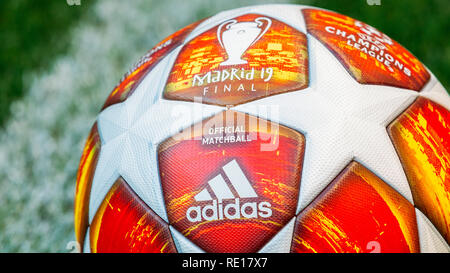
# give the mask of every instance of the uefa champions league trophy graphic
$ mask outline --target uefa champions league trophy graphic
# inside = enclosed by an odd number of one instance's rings
[[[223,22],[218,28],[217,33],[218,40],[222,48],[224,48],[229,58],[220,64],[222,66],[230,65],[247,64],[246,60],[241,59],[242,56],[248,48],[260,39],[267,31],[273,22],[268,18],[264,17],[258,17],[252,22],[239,22],[234,19]]]

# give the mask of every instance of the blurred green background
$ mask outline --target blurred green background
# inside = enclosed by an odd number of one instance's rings
[[[81,5],[68,5],[78,0],[51,0],[39,1],[17,0],[1,0],[0,5],[0,156],[0,252],[64,252],[74,239],[73,222],[73,199],[77,167],[85,139],[105,98],[126,71],[138,58],[159,41],[183,26],[223,10],[249,5],[269,3],[291,3],[312,5],[340,12],[372,25],[402,44],[421,60],[437,77],[448,90],[450,86],[450,6],[447,0],[380,0],[381,5],[368,5],[366,0],[196,0],[129,0],[79,0]]]
[[[9,113],[9,106],[11,102],[21,97],[29,86],[22,79],[27,72],[46,68],[55,57],[64,53],[70,38],[70,30],[78,21],[93,19],[87,13],[95,0],[80,0],[81,5],[68,5],[66,1],[53,1],[3,0],[1,4],[0,17],[0,26],[2,38],[0,45],[0,73],[2,80],[0,84],[0,124],[3,124]],[[402,44],[420,59],[438,78],[448,90],[450,83],[450,73],[448,73],[450,66],[450,6],[448,0],[380,0],[381,5],[368,5],[366,0],[323,0],[303,1],[287,1],[300,4],[305,3],[340,12],[370,24],[381,30]],[[206,7],[193,17],[194,20],[212,15]]]
[[[27,83],[23,78],[27,72],[45,69],[51,62],[55,58],[64,53],[70,39],[69,30],[82,18],[87,18],[85,15],[92,1],[87,2],[82,5],[72,8],[64,1],[51,1],[3,0],[0,4],[0,31],[1,35],[0,52],[0,73],[1,77],[0,88],[0,124],[3,124],[9,113],[9,107],[10,103],[24,95],[25,91],[28,87]]]

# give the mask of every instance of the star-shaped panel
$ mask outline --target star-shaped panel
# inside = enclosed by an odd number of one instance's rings
[[[306,143],[305,160],[303,170],[298,208],[297,212],[304,208],[354,159],[358,160],[412,203],[412,195],[400,161],[386,130],[389,123],[413,102],[418,93],[413,91],[385,86],[360,84],[350,77],[345,69],[329,50],[314,38],[309,36],[310,71],[311,84],[308,89],[263,99],[238,106],[234,109],[241,111],[273,121],[305,133]],[[270,114],[270,111],[260,111],[263,106],[271,108],[277,108],[276,115]]]
[[[91,222],[98,208],[111,187],[119,176],[123,177],[136,194],[161,218],[168,221],[163,200],[157,164],[157,145],[164,140],[196,122],[200,121],[222,111],[222,107],[212,106],[203,106],[198,103],[192,103],[160,100],[164,77],[167,73],[167,67],[179,50],[175,50],[164,59],[148,74],[130,97],[123,102],[112,105],[101,112],[97,121],[102,147],[92,184],[89,208],[89,218]]]

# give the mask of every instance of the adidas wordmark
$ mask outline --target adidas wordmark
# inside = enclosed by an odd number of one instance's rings
[[[272,215],[271,203],[265,201],[261,202],[249,202],[241,203],[241,198],[249,199],[258,197],[256,193],[235,159],[223,166],[222,168],[224,172],[238,196],[235,196],[221,174],[208,181],[209,187],[216,198],[214,200],[206,187],[193,198],[198,202],[213,201],[209,204],[189,207],[186,213],[186,218],[191,222],[209,221],[226,219],[257,218],[261,217],[266,218]],[[224,201],[222,200],[234,200],[232,201]]]

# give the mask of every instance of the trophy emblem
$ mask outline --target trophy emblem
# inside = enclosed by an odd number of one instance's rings
[[[228,59],[220,64],[222,66],[244,64],[248,62],[241,58],[248,48],[260,39],[267,31],[273,22],[267,17],[258,17],[252,22],[239,22],[235,19],[229,20],[224,22],[218,27],[217,34],[218,41],[222,48],[226,51]]]

